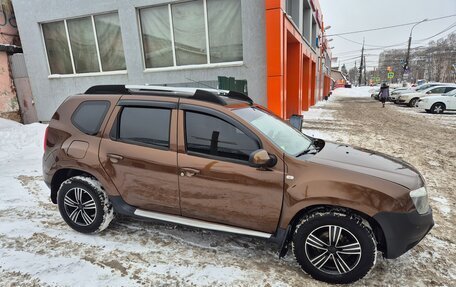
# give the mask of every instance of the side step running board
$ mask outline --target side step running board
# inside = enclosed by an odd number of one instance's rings
[[[185,217],[166,214],[137,209],[134,211],[134,215],[173,223],[189,226],[212,230],[245,235],[258,237],[265,238],[271,238],[272,234],[246,229],[220,224],[209,222],[204,221],[196,219],[186,218]]]

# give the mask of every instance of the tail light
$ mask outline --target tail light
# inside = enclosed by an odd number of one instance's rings
[[[49,127],[46,127],[45,134],[44,132],[43,147],[45,153],[46,151],[47,145],[48,131]]]

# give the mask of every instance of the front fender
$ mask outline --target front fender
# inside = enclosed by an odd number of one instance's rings
[[[302,210],[314,206],[320,206],[324,205],[331,206],[343,207],[359,211],[371,217],[381,211],[388,210],[404,210],[402,202],[382,192],[363,186],[343,182],[325,181],[314,181],[302,186],[295,186],[289,189],[284,196],[282,217],[280,223],[280,228],[285,228],[290,224],[292,219]]]

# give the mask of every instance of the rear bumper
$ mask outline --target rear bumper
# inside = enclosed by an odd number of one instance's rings
[[[384,256],[385,258],[392,259],[397,258],[418,244],[431,229],[434,224],[431,207],[428,212],[424,214],[420,214],[415,210],[407,213],[387,212],[380,212],[373,217],[381,226],[385,237],[386,249]]]

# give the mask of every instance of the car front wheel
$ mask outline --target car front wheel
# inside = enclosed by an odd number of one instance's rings
[[[433,104],[431,108],[431,112],[435,114],[442,114],[444,111],[446,107],[445,106],[443,103],[437,103]]]
[[[89,177],[77,176],[68,179],[62,183],[58,192],[57,201],[60,213],[62,217],[69,226],[75,230],[82,233],[96,233],[105,229],[113,219],[114,211],[107,195],[98,181]]]
[[[375,264],[377,254],[376,241],[371,229],[362,218],[356,215],[337,210],[330,210],[328,211],[318,211],[304,216],[299,222],[295,230],[292,245],[294,254],[302,269],[314,278],[325,282],[339,284],[346,284],[354,282],[365,276]]]
[[[413,98],[415,99],[411,99],[409,103],[409,106],[412,107],[416,107],[417,101],[418,103],[418,98]]]

